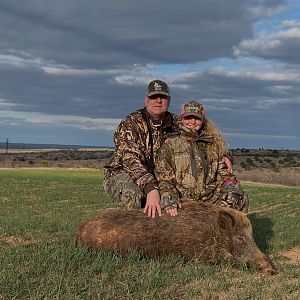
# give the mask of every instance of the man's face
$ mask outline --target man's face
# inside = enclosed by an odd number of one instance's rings
[[[166,112],[167,112],[169,105],[170,101],[170,97],[161,94],[157,94],[149,97],[146,96],[145,99],[146,107],[149,114],[157,118],[163,117]]]

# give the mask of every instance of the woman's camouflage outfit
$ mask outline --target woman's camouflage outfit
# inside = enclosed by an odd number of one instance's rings
[[[142,110],[137,110],[125,118],[119,125],[114,135],[115,151],[109,163],[104,168],[105,173],[103,186],[105,191],[113,197],[121,202],[128,209],[143,207],[148,192],[154,189],[158,189],[158,185],[150,159],[151,154],[150,135],[146,122],[142,115]],[[174,131],[176,126],[175,115],[168,112],[165,114],[164,118],[159,124],[155,124],[147,113],[146,109],[143,110],[147,115],[151,128],[153,144],[153,157],[155,162],[160,147],[166,134]]]
[[[234,208],[246,213],[248,212],[248,197],[235,177],[231,174],[229,174],[226,166],[221,161],[224,156],[224,149],[220,143],[216,142],[215,135],[207,131],[207,125],[213,129],[213,125],[210,121],[205,120],[200,135],[197,130],[186,128],[180,121],[179,125],[180,131],[169,136],[161,147],[156,162],[155,174],[158,181],[161,198],[161,207],[167,209],[177,207],[180,198],[186,198],[198,201],[207,201],[220,206],[225,206]],[[217,132],[216,127],[213,132]]]

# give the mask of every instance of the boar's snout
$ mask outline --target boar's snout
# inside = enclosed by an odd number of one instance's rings
[[[269,256],[265,255],[263,255],[263,259],[258,262],[258,267],[264,272],[269,275],[274,275],[278,273],[277,269],[274,265]]]
[[[277,270],[270,258],[261,251],[256,244],[252,236],[238,235],[233,238],[234,255],[238,260],[246,262],[255,267],[270,275],[274,275],[277,274]]]

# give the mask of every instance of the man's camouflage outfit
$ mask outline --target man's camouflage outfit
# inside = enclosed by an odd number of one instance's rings
[[[151,152],[151,139],[145,118],[142,114],[142,110],[138,110],[132,113],[123,120],[119,125],[114,135],[115,150],[111,159],[104,169],[105,174],[103,184],[104,190],[114,198],[118,200],[128,209],[144,207],[147,193],[154,189],[158,189],[158,184],[154,174],[154,165],[151,164],[155,162],[158,152],[166,134],[174,131],[177,124],[175,115],[166,112],[163,120],[157,124],[152,120],[144,107],[143,111],[148,120],[152,136],[152,146],[153,150]],[[151,159],[151,153],[153,153],[153,162]]]
[[[180,198],[190,199],[198,201],[206,201],[221,206],[231,207],[246,213],[248,212],[248,198],[247,193],[243,191],[241,185],[233,175],[228,173],[227,167],[221,161],[224,156],[224,151],[220,152],[214,140],[213,136],[204,130],[202,130],[200,136],[196,130],[187,128],[180,122],[179,125],[180,131],[169,136],[161,147],[156,162],[155,174],[158,181],[161,198],[161,208],[169,209],[177,207]]]

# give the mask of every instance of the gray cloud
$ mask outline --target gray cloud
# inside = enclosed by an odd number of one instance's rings
[[[40,57],[59,64],[66,64],[70,66],[101,68],[106,65],[111,67],[136,63],[185,63],[210,59],[215,57],[232,55],[232,46],[237,44],[243,38],[250,35],[252,31],[251,27],[253,23],[287,1],[245,1],[233,0],[223,1],[213,0],[199,1],[195,0],[184,3],[178,0],[171,3],[156,0],[149,2],[134,0],[127,1],[117,0],[112,2],[108,0],[83,2],[79,1],[56,0],[49,2],[26,1],[26,5],[20,5],[19,1],[9,0],[0,2],[0,25],[7,30],[1,30],[0,39],[1,48],[8,53],[12,50],[34,57]]]
[[[260,33],[258,37],[244,40],[235,48],[234,53],[238,56],[242,55],[246,56],[249,55],[253,55],[261,57],[267,59],[273,59],[291,64],[300,64],[300,21],[291,20],[287,20],[282,22],[278,31],[272,33],[268,32],[264,32]]]

